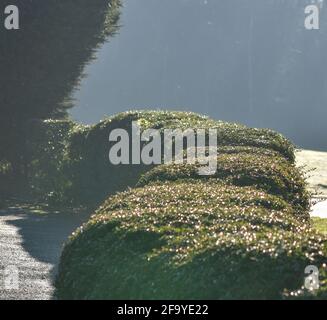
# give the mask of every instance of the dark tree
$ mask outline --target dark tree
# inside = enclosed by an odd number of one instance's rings
[[[5,159],[11,163],[14,175],[23,176],[26,170],[26,162],[24,158],[29,125],[32,121],[48,118],[60,118],[65,117],[67,109],[72,106],[70,99],[72,91],[79,85],[85,65],[92,60],[97,49],[106,39],[117,31],[120,7],[120,0],[0,0],[1,23],[0,30],[0,160]],[[20,29],[7,31],[2,24],[5,18],[4,9],[7,5],[15,5],[19,8],[20,16]]]

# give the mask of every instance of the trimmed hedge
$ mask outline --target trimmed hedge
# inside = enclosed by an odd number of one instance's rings
[[[72,132],[68,148],[68,157],[70,162],[67,171],[72,182],[72,187],[70,193],[76,202],[84,201],[89,204],[98,204],[104,201],[108,196],[118,191],[122,191],[129,187],[134,187],[141,175],[150,170],[152,166],[136,165],[121,165],[115,166],[110,163],[108,157],[109,150],[113,143],[109,143],[108,138],[111,131],[115,129],[124,129],[131,133],[131,125],[134,120],[139,124],[142,130],[150,128],[162,130],[166,128],[184,130],[189,128],[198,129],[218,128],[218,147],[233,146],[246,148],[253,147],[260,147],[275,153],[294,163],[294,148],[293,144],[276,132],[269,130],[248,128],[242,125],[213,120],[197,114],[188,112],[154,111],[130,111],[113,116],[93,126],[81,128]]]
[[[243,149],[233,148],[233,153],[228,153],[228,149],[218,150],[219,154],[217,158],[217,170],[215,175],[211,176],[219,179],[225,182],[240,186],[253,186],[267,191],[272,194],[278,195],[298,208],[298,212],[301,214],[309,209],[309,194],[306,190],[306,183],[302,175],[296,167],[284,158],[272,152],[268,152],[264,149],[256,148],[251,148]],[[207,177],[198,174],[198,169],[201,165],[191,165],[187,164],[179,165],[163,165],[155,168],[144,175],[139,181],[138,186],[145,185],[152,181],[173,181],[190,178],[197,179],[207,179]]]
[[[97,206],[109,196],[118,191],[122,191],[129,187],[134,187],[141,175],[150,170],[153,166],[135,165],[113,165],[109,162],[108,153],[113,143],[109,143],[108,138],[111,131],[115,129],[126,129],[130,134],[132,121],[136,121],[143,130],[150,128],[158,129],[162,131],[166,128],[175,129],[202,128],[200,129],[217,128],[219,152],[230,154],[242,152],[252,154],[256,154],[258,150],[264,155],[282,158],[294,162],[293,146],[290,142],[277,133],[270,130],[248,128],[242,125],[216,121],[194,113],[157,111],[131,111],[113,116],[93,126],[85,126],[69,121],[58,121],[50,120],[32,122],[29,129],[28,145],[29,155],[29,183],[31,187],[32,194],[40,200],[57,205],[86,205]]]
[[[102,154],[103,150],[94,142],[106,139],[113,128],[130,128],[130,122],[137,120],[144,128],[202,128],[219,127],[218,170],[215,176],[203,177],[197,175],[197,165],[161,165],[149,171],[149,167],[135,170],[132,180],[123,176],[119,189],[136,183],[138,187],[112,196],[103,204],[87,223],[77,230],[66,243],[61,259],[56,286],[58,299],[240,299],[316,298],[326,297],[326,237],[313,230],[310,224],[308,209],[308,196],[301,173],[294,166],[293,145],[280,135],[268,130],[250,129],[240,125],[217,122],[195,114],[160,112],[129,112],[109,119],[83,132],[79,137],[83,142],[83,147],[74,153],[84,164]],[[304,289],[304,267],[314,264],[320,269],[321,289],[313,294]],[[107,173],[116,178],[130,168],[115,167]],[[102,171],[102,160],[93,165]],[[98,185],[107,188],[110,182],[105,185],[98,179]],[[135,183],[142,172],[146,173]],[[72,143],[71,152],[75,149]]]
[[[295,214],[293,207],[280,198],[254,188],[227,185],[212,178],[206,181],[189,179],[185,181],[175,181],[159,182],[151,185],[121,193],[107,200],[89,222],[73,234],[66,246],[62,256],[57,284],[57,296],[62,299],[245,299],[253,298],[274,299],[295,295],[302,296],[306,294],[303,289],[304,269],[308,264],[314,264],[320,267],[321,279],[325,279],[326,271],[323,266],[327,250],[325,238],[312,230],[307,220]]]

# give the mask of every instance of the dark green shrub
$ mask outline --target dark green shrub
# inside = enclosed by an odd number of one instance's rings
[[[71,130],[79,126],[71,121],[45,120],[47,121],[38,121],[31,124],[30,127],[28,141],[28,151],[29,163],[28,178],[31,189],[32,195],[40,200],[44,200],[49,204],[68,203],[70,199],[68,194],[71,182],[65,169],[67,165],[67,146],[69,139]]]
[[[71,97],[73,91],[77,89],[84,74],[84,69],[95,57],[96,51],[107,39],[118,31],[118,27],[121,2],[117,0],[18,0],[0,0],[1,19],[0,35],[1,43],[7,46],[1,51],[0,58],[1,71],[0,78],[1,95],[0,108],[0,161],[5,159],[10,162],[13,168],[13,181],[15,185],[14,195],[21,196],[20,189],[28,189],[27,172],[27,149],[26,144],[29,137],[29,124],[36,120],[40,121],[47,118],[63,119],[68,114],[67,110],[73,105]],[[2,23],[5,17],[3,10],[9,4],[18,6],[21,25],[20,31],[8,32]]]

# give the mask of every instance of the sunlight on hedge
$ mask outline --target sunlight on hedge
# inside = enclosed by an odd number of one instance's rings
[[[241,125],[219,122],[192,113],[168,112],[128,112],[108,119],[72,136],[69,152],[82,169],[93,161],[98,174],[93,176],[90,171],[84,186],[91,195],[95,184],[100,192],[126,189],[129,185],[138,187],[109,197],[88,222],[75,232],[65,246],[62,256],[56,285],[58,298],[69,299],[241,299],[256,298],[262,299],[283,298],[315,298],[326,297],[326,237],[313,229],[309,217],[309,197],[302,174],[294,165],[294,147],[287,139],[270,130],[252,129]],[[128,166],[110,167],[104,160],[103,154],[106,149],[102,143],[114,128],[130,128],[132,121],[137,121],[143,128],[219,128],[218,169],[216,175],[208,177],[197,176],[197,165],[162,165],[154,168],[141,166],[135,168],[131,175]],[[321,290],[313,294],[304,289],[304,267],[313,264],[320,268]]]

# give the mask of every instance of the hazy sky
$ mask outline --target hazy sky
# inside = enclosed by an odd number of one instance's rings
[[[309,31],[304,28],[304,7],[312,1],[295,0],[125,0],[121,22],[122,26],[118,35],[105,44],[98,54],[98,59],[86,69],[87,77],[83,80],[80,90],[75,93],[76,106],[72,111],[73,118],[84,123],[96,123],[105,116],[132,109],[169,109],[188,110],[206,114],[217,119],[239,122],[256,127],[269,127],[282,132],[300,146],[315,149],[327,149],[327,128],[325,124],[327,117],[327,83],[326,70],[327,48],[327,8],[322,8],[320,14],[321,21],[320,30]]]

